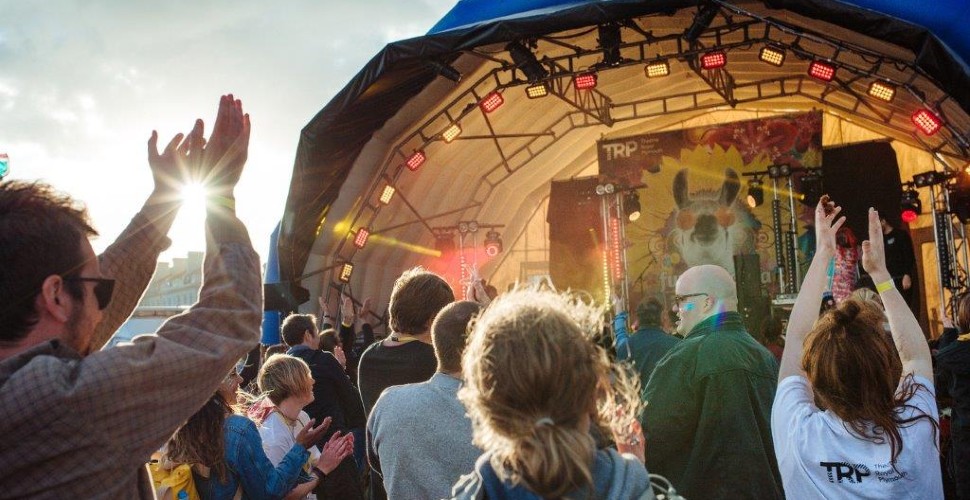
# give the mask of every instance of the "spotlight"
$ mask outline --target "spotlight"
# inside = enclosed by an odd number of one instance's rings
[[[704,30],[708,28],[719,11],[719,7],[713,3],[706,3],[696,15],[690,27],[685,31],[683,36],[688,42],[693,43],[697,41]]]
[[[621,29],[619,24],[615,23],[607,23],[598,27],[598,43],[603,52],[603,59],[601,65],[606,66],[618,66],[622,61],[620,50],[622,43]]]
[[[417,150],[406,159],[405,163],[408,169],[412,171],[416,171],[426,160],[426,156],[424,152],[420,150]]]
[[[669,63],[665,60],[660,61],[655,61],[647,64],[645,68],[645,75],[649,78],[668,76],[670,73],[670,68]]]
[[[547,96],[549,92],[548,87],[546,83],[539,83],[526,87],[526,93],[528,98],[533,99],[539,98]]]
[[[888,83],[880,81],[873,81],[870,85],[868,91],[868,95],[886,102],[891,102],[894,98],[896,91],[896,87]]]
[[[627,215],[630,222],[635,222],[641,217],[641,207],[639,195],[636,190],[631,190],[624,198],[623,205],[625,214]]]
[[[763,182],[758,179],[751,179],[748,184],[748,194],[746,200],[749,207],[754,208],[763,204],[764,200]]]
[[[535,82],[543,80],[548,77],[549,72],[537,59],[533,52],[520,42],[511,42],[506,47],[516,67],[521,70],[529,82]]]
[[[927,171],[913,176],[913,184],[918,188],[940,184],[946,181],[948,177],[946,173],[935,171]]]
[[[385,186],[379,199],[380,203],[384,205],[388,205],[393,197],[396,191],[394,187],[389,184]]]
[[[915,221],[922,211],[922,207],[918,192],[915,189],[911,188],[903,191],[901,201],[901,217],[904,222],[909,223]]]
[[[453,67],[451,65],[437,61],[431,61],[430,64],[437,74],[455,83],[459,83],[462,78],[462,74]]]
[[[783,177],[787,177],[791,175],[791,169],[790,165],[786,164],[780,165],[772,165],[768,167],[768,174],[770,178],[775,179]]]
[[[342,264],[341,269],[339,275],[339,281],[345,283],[349,283],[351,277],[353,272],[354,267],[352,263],[347,262],[347,263]]]
[[[492,230],[487,232],[484,242],[486,255],[493,258],[503,251],[503,243],[501,237],[497,231]]]
[[[818,202],[823,191],[822,177],[817,170],[810,170],[800,177],[799,185],[802,196],[799,201],[807,206],[814,207]]]
[[[836,70],[836,68],[832,65],[817,60],[810,63],[808,71],[808,75],[821,81],[830,82],[834,77]]]
[[[455,244],[454,235],[451,233],[442,233],[435,235],[435,241],[434,248],[440,252],[442,256],[452,253],[457,249],[457,245]]]
[[[783,49],[770,45],[766,45],[760,50],[759,57],[760,60],[768,64],[778,67],[783,65],[786,53]]]
[[[369,237],[369,231],[367,227],[362,227],[358,229],[353,241],[354,246],[360,249],[364,248]]]
[[[606,184],[601,184],[596,186],[595,190],[596,194],[601,196],[607,194],[613,194],[616,188],[611,182]]]
[[[722,50],[715,50],[703,54],[701,58],[701,68],[705,70],[710,70],[722,68],[726,65],[726,53]]]
[[[490,113],[494,111],[504,104],[504,99],[498,91],[492,91],[481,100],[479,104],[482,110],[486,113]]]
[[[938,116],[930,110],[924,108],[916,111],[911,117],[912,121],[917,128],[927,136],[932,136],[942,127],[942,121]]]
[[[454,123],[442,132],[442,138],[446,143],[450,143],[461,134],[462,130],[458,123]]]
[[[597,73],[588,72],[586,73],[581,73],[574,76],[573,80],[575,88],[579,90],[587,90],[595,88],[597,85]]]

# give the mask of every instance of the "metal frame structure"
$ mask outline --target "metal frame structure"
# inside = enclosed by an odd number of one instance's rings
[[[891,130],[912,136],[912,144],[928,151],[950,171],[949,161],[970,156],[970,141],[948,122],[941,110],[949,95],[931,103],[914,84],[919,78],[935,83],[932,78],[913,64],[879,54],[828,35],[813,32],[715,0],[722,23],[702,29],[696,41],[689,42],[678,34],[657,36],[640,25],[654,15],[622,22],[627,34],[636,33],[640,39],[619,45],[626,55],[639,54],[609,66],[581,66],[581,60],[602,55],[602,47],[583,47],[567,41],[587,34],[589,30],[558,36],[536,37],[535,42],[569,49],[567,54],[543,58],[540,62],[550,74],[543,82],[551,95],[573,108],[540,132],[497,131],[488,115],[477,105],[487,94],[538,83],[528,81],[510,60],[476,49],[466,53],[496,64],[493,68],[396,143],[365,192],[363,200],[350,222],[350,232],[331,255],[330,263],[351,262],[358,249],[346,241],[353,239],[354,228],[369,227],[371,234],[385,233],[414,224],[421,224],[433,233],[431,221],[458,215],[465,218],[476,219],[493,190],[574,130],[669,114],[706,110],[796,95],[843,113],[861,115]],[[442,131],[452,124],[457,124],[472,113],[480,113],[489,131],[487,135],[459,137],[455,141],[486,140],[494,145],[498,161],[483,170],[473,195],[459,208],[431,215],[421,214],[398,189],[398,193],[415,219],[392,226],[373,228],[384,206],[374,201],[385,184],[395,185],[410,170],[403,164],[410,154],[443,139]],[[602,72],[662,60],[678,60],[685,63],[709,85],[710,89],[618,103],[598,90],[582,91],[572,86],[572,76],[592,70]],[[781,48],[801,59],[822,59],[837,66],[841,76],[824,85],[801,73],[740,83],[726,68],[708,71],[698,68],[697,57],[712,48],[727,51],[749,49],[764,43]],[[879,80],[895,86],[944,118],[943,129],[933,137],[934,145],[910,130],[894,125],[892,111],[884,113],[850,86],[864,79]],[[835,93],[850,97],[855,103],[849,107],[830,100]],[[509,138],[529,139],[512,150],[502,143]],[[660,44],[676,46],[676,51],[660,56]],[[910,75],[906,81],[896,81],[886,73]]]

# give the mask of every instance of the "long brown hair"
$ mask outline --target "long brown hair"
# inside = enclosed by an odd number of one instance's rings
[[[903,380],[902,389],[897,393],[902,373],[902,365],[892,340],[883,329],[884,316],[877,308],[851,298],[820,318],[807,337],[801,364],[813,388],[816,404],[821,408],[833,411],[855,435],[878,444],[889,442],[893,466],[904,446],[899,428],[925,418],[938,430],[936,420],[918,409],[913,417],[904,418],[899,410],[905,408],[916,408],[908,403],[918,390],[928,390],[924,385],[914,381],[911,373]]]
[[[200,464],[207,467],[218,476],[220,482],[227,482],[228,472],[225,460],[224,431],[223,426],[227,416],[233,413],[233,409],[218,389],[215,394],[177,431],[168,444],[167,456],[170,461],[179,464]]]
[[[604,349],[593,341],[601,332],[601,311],[576,297],[532,290],[517,290],[499,297],[474,321],[462,362],[465,383],[459,394],[473,422],[474,443],[491,454],[491,464],[501,478],[522,484],[543,498],[557,498],[577,490],[593,491],[592,467],[596,451],[594,440],[582,426],[587,420],[618,429],[628,429],[641,404],[635,377],[611,364]]]

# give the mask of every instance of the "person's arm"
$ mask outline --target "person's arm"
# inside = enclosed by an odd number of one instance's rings
[[[883,234],[881,230],[878,212],[871,208],[868,215],[869,221],[869,240],[863,242],[863,253],[862,260],[864,268],[871,275],[883,302],[895,344],[902,364],[903,376],[911,373],[925,378],[932,383],[933,377],[931,355],[928,345],[918,322],[902,296],[895,286],[886,266]]]
[[[629,345],[629,338],[627,330],[627,320],[628,313],[625,311],[616,314],[614,321],[615,344],[617,361],[625,361],[631,359],[632,355]]]
[[[303,467],[309,455],[307,449],[299,443],[293,445],[277,466],[274,467],[264,452],[260,437],[254,424],[247,422],[238,433],[229,433],[227,444],[227,457],[235,457],[239,482],[246,498],[262,499],[283,498],[296,485]]]
[[[818,317],[823,295],[828,281],[827,268],[835,253],[836,246],[835,237],[838,230],[845,222],[845,217],[837,217],[842,209],[829,200],[829,196],[823,195],[815,210],[816,252],[806,274],[790,315],[786,333],[785,344],[779,370],[779,381],[794,375],[805,376],[800,364],[805,339]]]
[[[70,382],[59,389],[65,393],[63,399],[74,413],[85,416],[86,431],[102,435],[106,441],[116,442],[125,455],[118,458],[141,464],[171,436],[172,432],[211,396],[238,359],[246,354],[258,341],[262,307],[259,260],[251,245],[246,227],[236,218],[232,193],[243,164],[249,135],[249,118],[242,114],[241,103],[225,96],[220,104],[220,115],[205,153],[191,150],[189,154],[213,154],[199,173],[210,179],[210,197],[206,224],[208,232],[203,284],[198,302],[187,312],[170,318],[153,337],[131,344],[96,352],[85,358],[66,379]]]

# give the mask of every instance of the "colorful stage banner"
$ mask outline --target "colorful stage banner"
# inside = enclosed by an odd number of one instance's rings
[[[600,174],[622,186],[645,186],[638,190],[642,207],[642,216],[636,222],[626,222],[628,275],[632,290],[651,294],[670,293],[679,275],[689,267],[702,264],[718,264],[734,274],[734,255],[759,254],[761,263],[761,281],[764,289],[776,291],[774,237],[771,226],[772,181],[764,177],[764,204],[751,209],[746,202],[749,179],[744,173],[764,171],[771,165],[789,165],[794,169],[820,167],[822,158],[822,114],[818,111],[804,113],[651,134],[600,140],[597,145]],[[788,194],[786,186],[780,183],[780,192],[787,221]]]

